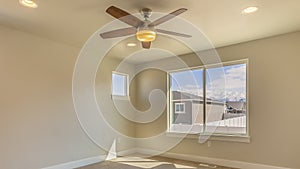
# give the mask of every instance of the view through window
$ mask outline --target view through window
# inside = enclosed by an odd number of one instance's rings
[[[169,111],[170,115],[169,128],[169,132],[190,133],[210,133],[230,135],[247,135],[247,82],[246,84],[247,76],[247,66],[245,62],[240,63],[226,64],[223,66],[208,66],[205,68],[198,68],[187,70],[174,71],[169,73],[169,87],[170,91],[169,100]],[[177,106],[180,104],[184,104],[184,113],[179,113],[177,112],[183,108]]]
[[[115,72],[113,72],[112,75],[112,95],[117,96],[127,96],[127,77],[128,75]]]

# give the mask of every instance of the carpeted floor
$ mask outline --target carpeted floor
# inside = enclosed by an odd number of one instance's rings
[[[195,162],[180,160],[162,157],[157,157],[143,158],[142,156],[138,155],[134,155],[132,156],[124,157],[120,157],[116,159],[99,163],[94,164],[83,167],[77,168],[80,169],[151,169],[149,168],[156,169],[213,169],[233,169],[231,168],[211,165],[209,166],[204,166],[204,164],[202,164]]]

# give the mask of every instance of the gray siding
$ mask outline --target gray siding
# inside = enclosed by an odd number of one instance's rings
[[[192,124],[192,102],[190,101],[174,101],[172,105],[173,107],[173,123],[176,124]],[[175,103],[185,103],[185,113],[176,114],[175,111]]]

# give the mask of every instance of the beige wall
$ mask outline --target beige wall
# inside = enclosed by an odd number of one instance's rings
[[[80,127],[73,107],[72,96],[72,76],[73,70],[79,49],[55,42],[44,39],[25,33],[17,31],[0,26],[0,78],[1,76],[0,98],[0,168],[5,169],[16,169],[25,168],[32,169],[51,166],[57,164],[63,163],[103,154],[105,153],[94,145],[86,136]]]
[[[212,142],[212,147],[209,147],[205,144],[199,144],[198,140],[190,139],[185,139],[177,146],[173,148],[170,152],[176,153],[196,155],[207,157],[218,158],[279,166],[294,168],[300,168],[299,156],[300,152],[300,141],[299,128],[300,112],[298,107],[300,94],[300,80],[299,75],[300,71],[299,67],[300,59],[300,32],[279,36],[230,46],[217,49],[222,61],[228,61],[249,58],[249,90],[250,126],[251,144],[241,143],[216,141]],[[142,78],[136,85],[144,83],[143,90],[144,91],[160,86],[164,90],[166,85],[161,85],[166,81],[162,78],[156,78],[161,76],[161,72],[157,72],[151,70],[143,72]],[[152,135],[154,129],[166,129],[167,116],[163,115],[159,120],[146,125],[141,124],[137,125],[137,137],[142,137]],[[137,66],[141,69],[149,66],[162,65],[172,65],[172,58],[158,61]],[[195,66],[201,64],[191,55],[186,55],[182,57],[188,61],[190,66]],[[162,146],[158,143],[154,143],[157,147]],[[145,97],[144,93],[140,96]]]
[[[120,114],[115,106],[122,105],[118,108],[123,110],[129,110],[128,105],[123,106],[120,102],[124,100],[117,98],[113,99],[111,95],[112,79],[112,71],[116,71],[120,73],[125,73],[131,78],[135,72],[134,65],[127,63],[121,62],[121,60],[111,57],[109,53],[103,60],[99,67],[97,74],[96,81],[96,91],[98,104],[102,111],[106,121],[110,124],[110,126],[122,135],[135,138],[135,123],[130,121],[125,117]],[[134,145],[118,145],[119,150],[123,150],[134,147]],[[134,95],[135,90],[130,90],[131,101],[135,99]],[[134,87],[134,82],[129,86]]]
[[[167,90],[166,81],[167,83],[167,74],[164,72],[160,70],[156,69],[147,69],[149,70],[142,71],[137,74],[134,79],[134,82],[136,86],[135,90],[136,98],[136,102],[135,104],[137,109],[141,111],[144,111],[150,108],[149,97],[151,91],[155,89],[161,89],[165,94]],[[154,121],[146,124],[136,123],[136,137],[139,138],[145,138],[158,135],[163,132],[167,129],[167,125],[166,121],[167,117],[167,107],[164,111],[161,116],[160,116]]]

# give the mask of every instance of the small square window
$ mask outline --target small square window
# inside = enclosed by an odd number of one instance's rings
[[[185,113],[185,103],[175,103],[175,114]]]
[[[128,94],[128,76],[129,75],[120,73],[114,72],[112,74],[112,95],[115,96],[127,96]]]

